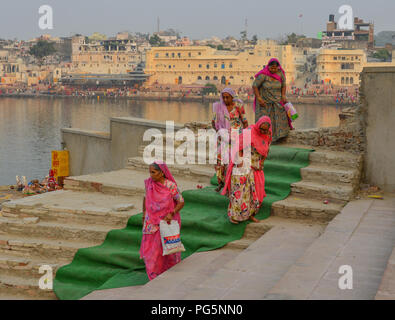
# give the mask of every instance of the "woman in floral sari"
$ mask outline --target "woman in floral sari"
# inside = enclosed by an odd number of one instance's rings
[[[220,130],[228,130],[229,139],[231,137],[231,132],[236,130],[237,134],[240,134],[243,129],[248,127],[248,122],[245,115],[245,112],[242,100],[236,98],[236,93],[230,88],[225,88],[221,93],[220,101],[213,104],[213,115],[212,126],[217,132]],[[231,138],[228,143],[221,140],[221,136],[218,137],[217,154],[217,164],[215,168],[219,187],[215,190],[218,192],[223,188],[227,165],[229,162],[229,155],[231,143]],[[226,154],[227,160],[221,157]]]
[[[254,107],[255,119],[259,119],[263,116],[267,116],[270,117],[272,123],[273,139],[273,143],[288,136],[290,129],[293,129],[290,120],[289,120],[284,106],[287,102],[286,97],[286,79],[285,72],[281,66],[279,60],[273,58],[268,62],[267,66],[255,75],[255,80],[253,84],[253,88],[255,95]]]
[[[264,116],[254,125],[249,126],[239,137],[239,153],[235,152],[231,160],[226,177],[225,187],[222,193],[224,195],[228,193],[230,202],[229,201],[228,215],[230,222],[235,224],[249,219],[255,222],[260,222],[254,217],[258,213],[264,198],[266,197],[264,171],[263,172],[264,161],[267,157],[272,139],[271,121],[269,117]],[[240,164],[236,165],[238,156],[243,156],[244,160]],[[248,144],[247,134],[251,136],[251,143]],[[251,162],[248,161],[248,154],[251,154]]]
[[[164,220],[170,223],[172,219],[177,221],[181,227],[180,211],[184,205],[184,201],[175,181],[167,166],[164,162],[156,161],[149,167],[150,177],[145,182],[145,187],[146,193],[143,203],[143,234],[140,252],[140,257],[144,260],[146,267],[146,272],[150,281],[173,266],[181,261],[181,254],[180,252],[164,256],[159,228],[160,221]]]

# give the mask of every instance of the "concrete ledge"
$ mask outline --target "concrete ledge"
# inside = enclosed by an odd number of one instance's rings
[[[162,121],[158,121],[139,118],[133,117],[113,117],[115,118],[110,118],[110,121],[113,122],[123,123],[142,126],[146,126],[152,128],[161,128],[166,129],[166,123]],[[185,126],[184,125],[176,123],[174,125],[174,129],[177,130],[181,129]]]
[[[99,131],[87,130],[76,128],[62,128],[61,131],[63,133],[68,133],[82,135],[92,137],[109,140],[111,137],[109,132],[103,132]]]
[[[364,67],[362,72],[367,73],[395,73],[395,65],[389,66],[391,65],[386,65],[388,66],[379,66],[381,67],[375,66],[366,66]]]

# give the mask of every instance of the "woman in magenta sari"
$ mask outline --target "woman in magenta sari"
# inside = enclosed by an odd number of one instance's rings
[[[164,162],[156,161],[149,166],[150,178],[145,180],[145,187],[146,193],[143,203],[143,234],[140,252],[140,256],[144,261],[146,266],[146,270],[149,280],[153,279],[181,261],[181,254],[180,252],[164,256],[159,229],[160,220],[164,220],[170,223],[172,219],[177,221],[181,227],[180,211],[184,205],[184,201],[174,179],[167,166]]]
[[[252,125],[245,129],[239,137],[239,147],[232,156],[230,164],[227,172],[225,186],[222,195],[228,194],[230,202],[229,201],[228,215],[230,222],[235,224],[249,219],[255,222],[260,222],[255,217],[259,210],[266,195],[265,190],[264,161],[267,157],[272,139],[271,121],[269,117],[265,116],[258,120],[256,124]],[[238,156],[244,156],[244,163],[235,164]],[[251,143],[247,145],[247,135],[251,135]],[[251,154],[250,163],[248,160],[248,154]],[[246,140],[246,147],[242,144]]]

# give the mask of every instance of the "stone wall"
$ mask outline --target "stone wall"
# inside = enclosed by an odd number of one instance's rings
[[[62,146],[70,152],[70,176],[82,175],[99,172],[103,172],[126,168],[128,158],[139,156],[139,146],[143,144],[143,136],[147,129],[156,129],[163,134],[166,130],[166,123],[144,119],[128,117],[110,118],[110,132],[101,132],[85,130],[73,128],[65,128],[61,130],[62,136]],[[174,130],[176,131],[184,127],[175,123]]]
[[[365,130],[363,124],[363,108],[360,106],[346,108],[339,114],[340,122],[338,127],[308,129],[296,130],[291,131],[285,142],[291,144],[307,145],[335,151],[345,151],[359,154],[365,152],[366,147]]]
[[[364,182],[375,185],[389,192],[395,192],[395,88],[395,67],[365,67],[361,75],[361,102],[364,123],[363,124],[366,129],[366,142],[365,165],[364,171],[365,175]]]

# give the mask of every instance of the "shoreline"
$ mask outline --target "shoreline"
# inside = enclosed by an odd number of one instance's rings
[[[93,99],[98,100],[103,99],[118,100],[116,99],[125,100],[156,101],[195,102],[199,102],[203,103],[208,102],[215,102],[219,100],[219,96],[183,96],[178,93],[171,95],[166,92],[166,96],[162,92],[156,92],[152,93],[141,93],[137,95],[121,96],[107,96],[103,94],[96,94],[92,96],[80,96],[57,94],[50,95],[46,94],[35,94],[13,93],[8,93],[0,94],[0,98],[45,98],[54,99],[52,98],[61,99],[69,98],[78,99]],[[307,96],[301,97],[289,96],[288,100],[293,104],[297,105],[300,104],[326,105],[341,106],[353,106],[359,103],[350,103],[346,102],[340,103],[336,103],[333,96],[327,96],[313,97]],[[240,98],[245,102],[253,103],[253,99],[248,99],[248,96],[240,95]]]

